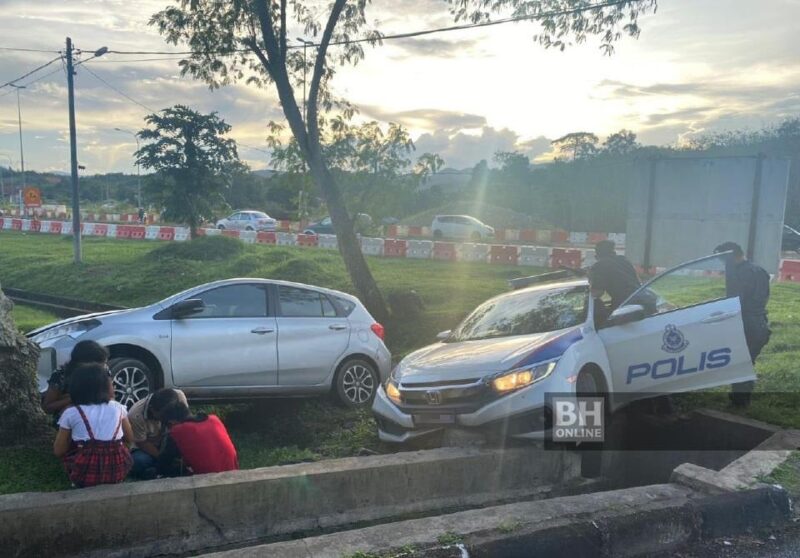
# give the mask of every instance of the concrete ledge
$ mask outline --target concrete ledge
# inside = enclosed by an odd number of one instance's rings
[[[420,520],[412,520],[305,539],[246,548],[207,555],[206,558],[250,558],[278,556],[285,558],[338,558],[359,553],[390,554],[410,545],[430,552],[443,546],[439,539],[446,533],[457,536],[472,557],[526,558],[531,556],[624,557],[660,552],[673,552],[704,537],[726,536],[773,527],[789,519],[788,497],[782,490],[765,489],[694,499],[690,489],[675,485],[653,485],[574,497],[556,498],[539,502],[528,502],[462,512]]]
[[[690,463],[684,463],[674,469],[670,480],[709,494],[718,494],[751,488],[765,486],[760,480],[782,464],[796,449],[800,448],[800,430],[782,430],[775,433],[754,448],[719,471],[715,471]]]
[[[0,546],[5,556],[136,556],[183,553],[277,536],[391,518],[551,496],[552,487],[579,476],[579,458],[572,453],[521,448],[502,451],[470,448],[447,448],[435,450],[325,461],[193,477],[108,486],[57,493],[25,493],[0,497]]]

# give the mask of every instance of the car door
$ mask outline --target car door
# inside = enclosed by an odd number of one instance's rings
[[[645,317],[631,322],[602,328],[599,333],[607,352],[612,375],[612,392],[631,394],[630,400],[648,393],[665,393],[695,390],[754,379],[755,375],[745,340],[739,297],[726,298],[723,256],[715,255],[683,264],[655,278],[632,295],[621,309],[630,304],[642,304],[646,309]]]
[[[220,386],[236,387],[247,386],[273,386],[277,384],[278,363],[277,358],[277,327],[274,313],[269,311],[266,285],[255,283],[239,283],[214,288],[188,297],[201,299],[205,306],[203,312],[172,321],[172,334],[171,357],[173,380],[178,387],[197,387]]]
[[[323,383],[329,375],[347,348],[350,337],[350,324],[346,317],[339,317],[335,308],[326,295],[314,290],[279,284],[277,288],[278,312],[277,320],[278,334],[279,385],[313,385]]]

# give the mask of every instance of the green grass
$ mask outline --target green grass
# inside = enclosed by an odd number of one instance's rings
[[[0,232],[0,285],[123,306],[145,305],[192,286],[217,279],[246,276],[295,280],[353,292],[338,253],[318,250],[242,244],[229,238],[206,238],[189,244],[125,241],[84,238],[84,264],[72,265],[71,241],[57,236],[5,232]],[[320,398],[304,400],[264,400],[248,404],[201,406],[203,410],[222,416],[238,449],[243,469],[349,456],[393,449],[379,444],[374,423],[368,412],[349,411]],[[437,332],[455,326],[462,317],[483,300],[506,289],[507,279],[537,272],[537,269],[427,261],[378,259],[370,259],[371,268],[384,292],[416,290],[426,306],[419,318],[389,322],[387,342],[395,357],[433,341]],[[66,486],[63,472],[48,448],[4,449],[0,466],[0,493],[34,490],[60,490]],[[18,305],[13,314],[24,332],[55,320],[54,316]]]
[[[36,308],[15,304],[14,308],[12,312],[12,316],[19,330],[24,333],[57,320],[59,319],[56,315]]]
[[[88,238],[84,240],[84,263],[78,267],[71,263],[71,241],[60,237],[2,231],[0,235],[0,285],[124,306],[148,304],[191,286],[214,280],[241,276],[285,279],[311,283],[349,292],[353,290],[337,253],[313,249],[238,244],[229,239],[206,239],[197,245]],[[223,417],[239,450],[241,465],[248,468],[355,455],[367,451],[388,451],[377,440],[374,423],[367,412],[359,413],[336,407],[324,399],[301,400],[264,400],[256,403],[205,407]],[[454,326],[474,307],[491,296],[507,290],[507,279],[539,272],[534,268],[398,259],[369,258],[370,266],[383,292],[416,290],[426,306],[419,317],[387,323],[387,343],[396,357],[433,341],[437,332]],[[787,393],[800,394],[800,377],[795,364],[800,361],[800,284],[778,284],[773,286],[769,307],[773,336],[756,364],[759,378],[755,391],[764,393],[742,414],[779,425],[800,428],[800,395],[793,400]],[[56,490],[65,487],[62,470],[47,448],[0,450],[0,493],[28,490]],[[720,291],[719,279],[685,278],[666,287],[676,303],[686,303]],[[19,306],[14,313],[24,331],[53,320],[52,316]],[[717,402],[711,405],[730,411],[722,389]],[[204,261],[204,253],[214,257]],[[707,396],[702,405],[710,405]]]
[[[790,454],[788,458],[769,475],[760,480],[767,483],[781,485],[791,496],[795,501],[800,494],[800,451],[795,451]]]

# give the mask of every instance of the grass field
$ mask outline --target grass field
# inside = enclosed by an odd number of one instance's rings
[[[206,281],[241,276],[275,278],[311,283],[347,291],[353,291],[337,253],[322,250],[249,245],[219,239],[204,245],[124,241],[89,238],[84,240],[84,264],[75,267],[71,262],[71,241],[62,237],[5,232],[0,232],[0,285],[124,306],[142,305]],[[355,413],[334,406],[324,399],[304,400],[267,400],[256,403],[218,406],[209,409],[224,417],[239,451],[242,466],[249,468],[387,450],[377,440],[374,423],[367,412]],[[480,302],[507,289],[507,279],[541,271],[531,268],[427,261],[371,258],[369,263],[384,294],[415,289],[426,305],[420,316],[396,319],[388,325],[387,343],[396,357],[431,342],[438,331],[450,328]],[[774,284],[769,308],[774,336],[757,363],[759,378],[756,392],[766,392],[743,414],[782,425],[800,428],[800,407],[783,393],[800,391],[800,378],[795,365],[800,359],[800,285],[796,284]],[[0,493],[34,490],[57,490],[65,487],[64,476],[48,448],[0,449]],[[13,313],[23,331],[48,322],[54,317],[19,306]],[[696,296],[699,291],[716,287],[696,282],[682,286],[683,297]],[[726,399],[721,392],[716,406],[725,408]]]

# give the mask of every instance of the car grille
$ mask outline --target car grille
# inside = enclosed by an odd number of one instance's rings
[[[399,386],[404,411],[416,413],[425,412],[440,412],[444,411],[456,413],[473,412],[495,397],[494,393],[488,385],[479,378],[467,380],[420,383],[411,383],[401,382]]]

